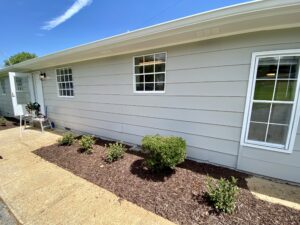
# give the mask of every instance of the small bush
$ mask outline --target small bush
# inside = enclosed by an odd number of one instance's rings
[[[110,163],[118,160],[124,156],[126,150],[122,144],[118,143],[111,144],[111,142],[107,148],[107,150],[106,161],[110,162]]]
[[[69,146],[73,144],[75,140],[74,134],[73,134],[69,132],[65,133],[64,133],[62,138],[58,140],[58,143],[61,145],[65,146]]]
[[[207,196],[214,206],[216,210],[221,211],[227,213],[231,213],[233,212],[235,208],[236,196],[238,192],[237,182],[237,178],[231,177],[231,180],[229,180],[222,178],[216,183],[213,183],[212,179],[208,177],[207,187],[208,191],[207,192]]]
[[[0,117],[0,126],[6,126],[7,125],[7,121],[4,117]]]
[[[87,135],[83,135],[79,142],[83,151],[84,152],[89,154],[92,153],[93,145],[95,144],[95,140],[93,136]]]
[[[176,165],[181,163],[185,161],[186,155],[186,143],[184,139],[180,137],[172,137],[174,136],[167,137],[163,137],[159,135],[153,136],[145,136],[142,141],[142,146],[143,150],[147,152],[146,161],[146,165],[149,169],[157,171],[162,170],[168,168],[175,169]]]

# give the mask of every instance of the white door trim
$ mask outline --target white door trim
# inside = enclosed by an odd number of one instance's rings
[[[17,101],[16,86],[15,81],[15,77],[27,77],[28,79],[28,84],[30,95],[31,101],[34,101],[35,98],[34,93],[33,83],[32,76],[30,73],[23,73],[13,72],[9,72],[9,77],[11,92],[12,104],[13,106],[14,116],[19,116],[24,115],[26,114],[25,105],[20,104],[19,105]]]

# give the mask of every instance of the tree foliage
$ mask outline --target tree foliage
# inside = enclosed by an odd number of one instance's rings
[[[19,53],[18,53],[9,57],[8,59],[4,60],[4,65],[7,66],[13,65],[30,59],[36,58],[37,56],[36,54],[27,52],[21,52]]]

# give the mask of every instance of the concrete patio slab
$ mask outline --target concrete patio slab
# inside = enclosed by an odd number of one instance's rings
[[[36,130],[25,130],[20,138],[19,128],[14,128],[8,130],[0,131],[0,155],[4,158],[0,160],[0,195],[12,212],[21,223],[25,225],[70,224],[103,224],[107,225],[114,224],[141,224],[145,225],[160,224],[164,225],[173,224],[169,221],[131,203],[125,200],[120,200],[116,195],[89,182],[59,167],[44,160],[31,152],[41,147],[55,143],[60,136],[54,133],[47,132],[43,133]]]
[[[252,177],[247,179],[247,183],[248,187],[253,195],[262,200],[277,204],[279,204],[299,210],[300,210],[300,186],[296,186],[277,182],[272,181],[257,177]]]

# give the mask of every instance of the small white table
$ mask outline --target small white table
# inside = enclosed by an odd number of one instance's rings
[[[24,129],[28,128],[27,127],[27,122],[28,120],[28,124],[32,124],[30,125],[33,126],[34,122],[38,122],[40,125],[42,133],[43,131],[44,133],[44,129],[47,128],[53,129],[51,121],[46,117],[38,117],[31,115],[23,115],[25,116],[20,116],[20,128],[22,125],[22,119],[24,122]]]

